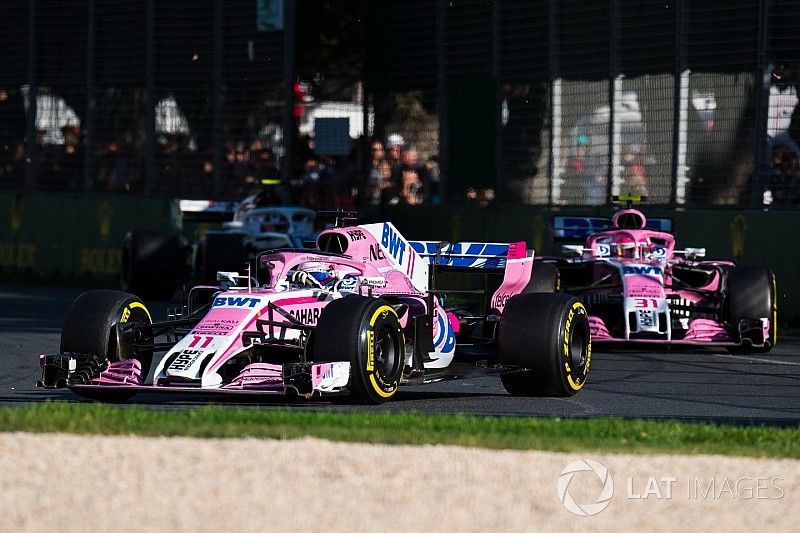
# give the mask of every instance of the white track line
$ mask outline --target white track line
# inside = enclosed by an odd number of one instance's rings
[[[739,356],[728,354],[715,354],[709,353],[708,355],[723,358],[728,358],[770,364],[790,366],[800,366],[800,362],[783,361],[779,360],[773,360],[743,356]]]

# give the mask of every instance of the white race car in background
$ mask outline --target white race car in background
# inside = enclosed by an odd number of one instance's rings
[[[239,271],[246,262],[254,260],[259,252],[283,248],[306,248],[313,245],[316,237],[315,226],[316,215],[313,210],[295,206],[260,205],[260,194],[254,194],[237,203],[200,200],[178,200],[182,221],[206,224],[222,222],[220,227],[206,229],[199,224],[194,244],[182,232],[174,231],[135,229],[126,234],[122,254],[122,277],[125,290],[146,298],[169,299],[185,281],[201,282],[214,282],[217,271]]]

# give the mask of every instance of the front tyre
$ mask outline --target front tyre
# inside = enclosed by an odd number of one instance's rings
[[[755,323],[764,317],[769,319],[769,328],[765,334],[751,328],[742,332],[739,339],[742,344],[742,349],[752,352],[767,352],[777,343],[777,299],[776,280],[774,275],[768,268],[762,267],[743,266],[734,268],[729,272],[728,285],[729,319],[734,329],[735,334],[739,335],[740,324],[744,321]]]
[[[396,311],[384,300],[356,295],[351,295],[329,303],[325,308],[314,331],[313,354],[314,361],[350,361],[351,370],[350,381],[350,390],[356,400],[362,403],[375,404],[383,403],[395,395],[401,379],[405,363],[405,348],[404,337]]]
[[[114,326],[134,322],[145,324],[152,323],[151,315],[142,301],[134,295],[120,291],[104,290],[84,292],[74,301],[67,314],[62,328],[60,349],[62,353],[68,352],[96,356],[102,361],[114,362],[127,358],[133,351],[132,347],[118,346],[115,338],[112,334]],[[120,401],[131,398],[135,394],[128,390],[110,391],[98,391],[75,388],[76,394],[91,399],[111,401]],[[152,353],[136,355],[142,364],[143,374],[147,371],[151,362]]]
[[[502,365],[512,367],[509,372],[501,374],[502,384],[512,396],[571,396],[580,390],[587,380],[591,359],[591,344],[588,317],[585,307],[578,299],[564,294],[531,293],[518,295],[510,298],[505,308],[500,325],[498,343],[499,360]]]

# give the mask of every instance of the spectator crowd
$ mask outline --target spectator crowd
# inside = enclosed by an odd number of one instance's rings
[[[389,206],[404,205],[408,206],[435,205],[441,204],[437,158],[433,155],[422,162],[418,151],[414,146],[407,146],[403,137],[397,133],[389,135],[385,144],[381,139],[373,139],[370,146],[371,159],[369,177],[370,204],[374,206]]]
[[[154,193],[177,197],[238,199],[264,187],[272,189],[271,198],[275,203],[297,203],[316,209],[358,209],[362,187],[371,206],[415,206],[440,204],[438,161],[434,155],[422,161],[418,149],[408,145],[400,134],[393,133],[384,141],[376,137],[370,144],[366,185],[359,177],[359,140],[354,141],[350,154],[337,156],[316,154],[311,136],[301,136],[295,139],[295,153],[288,183],[284,182],[282,170],[272,149],[260,138],[225,143],[220,163],[221,190],[215,193],[216,162],[212,150],[198,150],[191,138],[183,133],[158,135],[153,158],[156,180]],[[38,135],[33,161],[29,161],[24,143],[0,145],[0,186],[4,188],[25,187],[26,166],[31,162],[36,174],[36,187],[42,190],[59,191],[91,191],[101,193],[145,193],[146,149],[143,135],[125,135],[113,141],[98,144],[91,158],[87,158],[83,132],[78,125],[62,127],[63,144],[44,143],[42,132]],[[87,178],[84,168],[88,162],[94,169]]]

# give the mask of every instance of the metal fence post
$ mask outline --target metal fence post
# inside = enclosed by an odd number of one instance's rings
[[[755,95],[755,115],[756,119],[754,137],[755,142],[754,163],[751,185],[751,201],[755,205],[763,204],[762,190],[768,170],[766,166],[768,160],[766,156],[768,140],[767,130],[769,115],[770,80],[772,73],[768,71],[766,60],[766,52],[768,36],[768,20],[771,0],[760,0],[759,8],[756,79],[754,85]]]
[[[284,148],[282,178],[284,185],[288,185],[291,178],[295,123],[293,112],[294,105],[295,51],[295,0],[284,0],[284,38],[283,42],[284,50],[283,79],[284,92],[283,119],[283,142]]]
[[[501,119],[502,107],[502,99],[501,88],[499,80],[499,41],[500,23],[499,2],[493,2],[491,6],[491,25],[492,30],[491,34],[492,44],[492,74],[494,86],[494,135],[494,169],[495,177],[494,181],[495,189],[499,188],[500,183],[501,139],[502,117]]]
[[[680,115],[681,103],[680,78],[684,63],[682,25],[683,17],[683,0],[677,0],[675,4],[675,27],[674,25],[675,37],[673,84],[673,140],[671,158],[671,186],[670,205],[677,205],[678,191],[678,159],[679,145],[678,141],[680,130]]]
[[[684,79],[686,67],[686,54],[684,38],[685,19],[684,14],[685,0],[677,0],[675,7],[675,63],[673,83],[673,137],[671,169],[671,189],[670,204],[674,206],[686,203],[687,170],[686,165],[687,146],[688,84],[684,88]]]
[[[360,139],[356,141],[356,164],[358,180],[357,207],[360,211],[364,211],[369,208],[370,204],[371,185],[370,181],[371,159],[371,139],[369,135],[369,103],[372,96],[367,94],[366,85],[362,75],[361,97],[362,117],[362,135]]]
[[[449,159],[447,113],[447,97],[446,93],[447,87],[445,76],[446,50],[445,42],[446,32],[446,11],[447,5],[445,0],[437,0],[436,30],[437,52],[437,72],[436,76],[437,108],[439,127],[439,156],[440,194],[443,200],[448,197],[448,179]]]
[[[95,172],[95,91],[94,66],[95,31],[95,0],[89,0],[87,8],[87,39],[86,62],[86,105],[84,130],[84,180],[86,189],[94,189],[96,177]]]
[[[615,141],[616,137],[615,124],[616,121],[615,110],[617,75],[619,68],[617,54],[618,41],[617,16],[617,0],[610,0],[609,13],[610,32],[609,37],[609,113],[608,136],[607,186],[607,193],[606,204],[610,203],[614,188],[615,168],[614,160],[616,151]]]
[[[28,5],[28,69],[27,74],[28,82],[26,128],[26,151],[25,184],[26,188],[35,188],[37,176],[36,159],[36,129],[37,107],[37,96],[38,90],[36,76],[37,68],[36,41],[37,37],[36,26],[36,0],[29,0]]]
[[[222,174],[221,170],[222,162],[222,126],[223,98],[222,94],[223,86],[223,70],[222,61],[223,39],[223,0],[214,0],[213,7],[212,37],[213,41],[212,74],[212,126],[213,178],[213,194],[216,198],[223,193]]]
[[[369,117],[370,105],[373,101],[373,89],[367,79],[366,68],[362,64],[361,87],[362,121],[362,137],[358,151],[360,159],[357,166],[360,175],[358,193],[358,209],[364,212],[371,207],[371,181],[370,177],[371,171],[371,146],[372,142],[369,129],[370,122]],[[359,7],[359,14],[362,21],[367,20],[367,12],[368,8],[366,2],[360,2]],[[366,24],[361,23],[360,27],[362,42],[366,42]]]
[[[557,32],[558,26],[558,0],[549,0],[548,35],[549,39],[548,55],[549,101],[549,115],[550,125],[548,149],[549,153],[548,166],[550,191],[548,197],[550,206],[555,205],[560,198],[561,175],[557,159],[560,159],[561,133],[561,97],[560,82],[557,81],[559,76],[559,37]]]
[[[146,4],[145,67],[145,100],[146,110],[145,121],[145,186],[146,194],[151,195],[156,191],[155,155],[155,101],[153,71],[155,40],[155,0],[147,0]]]

